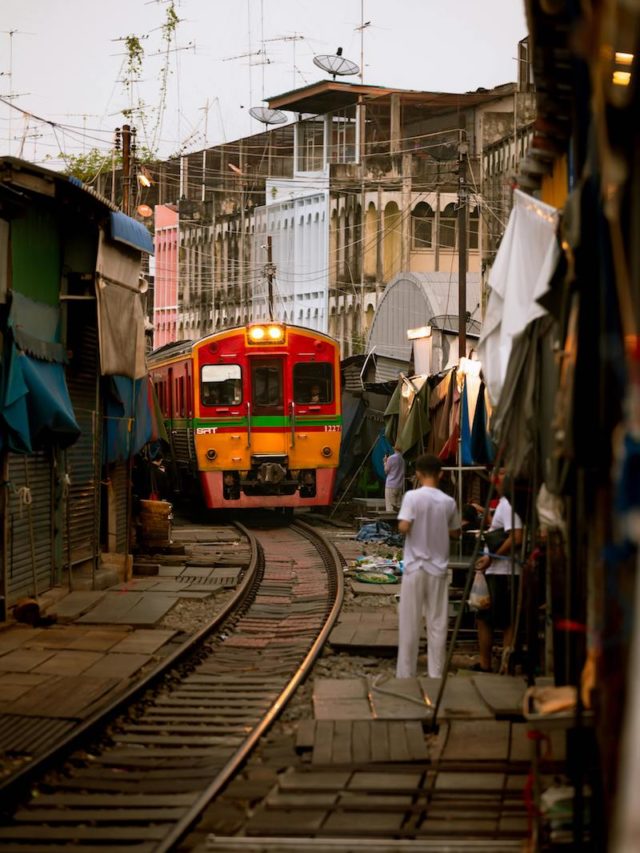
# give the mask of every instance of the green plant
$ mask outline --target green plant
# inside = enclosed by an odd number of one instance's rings
[[[113,151],[104,152],[94,148],[85,153],[76,155],[66,155],[64,158],[66,166],[63,173],[77,178],[85,183],[91,184],[101,172],[111,169],[114,164],[116,169],[122,168],[122,156],[120,151],[115,151],[115,163],[113,163]],[[136,156],[136,162],[143,164],[153,164],[157,159],[153,152],[143,146],[137,149]]]

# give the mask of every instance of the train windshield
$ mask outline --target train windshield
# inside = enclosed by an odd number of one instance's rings
[[[270,410],[272,414],[283,410],[283,379],[282,362],[278,359],[271,359],[267,362],[252,362],[252,388],[254,409]]]
[[[308,403],[312,404],[316,403],[323,404],[333,402],[333,369],[330,363],[299,363],[294,365],[293,371],[294,397],[295,402],[302,404]]]
[[[225,364],[223,365],[206,365],[202,366],[200,396],[202,404],[206,406],[231,405],[236,405],[242,402],[242,370],[240,365]]]

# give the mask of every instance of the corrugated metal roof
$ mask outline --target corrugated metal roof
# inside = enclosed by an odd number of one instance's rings
[[[446,315],[458,315],[458,275],[445,272],[427,272],[423,273],[399,273],[386,287],[375,314],[367,343],[367,352],[373,352],[376,359],[376,381],[396,380],[399,371],[407,368],[411,355],[411,342],[407,338],[407,329],[428,325],[432,319]],[[467,309],[472,315],[479,316],[481,289],[480,274],[467,272]],[[470,332],[476,332],[476,322],[472,320],[468,327]]]
[[[112,212],[110,215],[111,235],[112,239],[136,249],[150,254],[154,254],[154,245],[151,235],[145,226],[123,213],[119,212]]]
[[[476,106],[512,92],[515,86],[511,83],[504,84],[493,89],[480,89],[475,91],[460,93],[413,90],[393,88],[382,86],[324,79],[296,89],[266,98],[269,107],[302,113],[321,114],[356,103],[361,98],[366,102],[398,95],[402,104],[409,106],[417,106],[435,113]]]

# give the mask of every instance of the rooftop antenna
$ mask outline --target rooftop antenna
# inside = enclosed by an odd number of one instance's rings
[[[286,114],[281,111],[261,106],[256,106],[249,109],[250,116],[260,122],[266,125],[275,125],[285,123],[287,120]],[[264,25],[264,0],[261,0],[260,8],[261,16],[261,52],[265,54]],[[263,63],[262,70],[262,99],[265,100],[265,78],[264,65],[267,63]]]
[[[24,35],[35,35],[35,33],[22,31],[15,29],[1,32],[9,36],[9,70],[5,73],[9,80],[9,93],[3,97],[11,101],[16,98],[30,93],[15,93],[13,90],[13,38],[15,34]],[[9,156],[12,152],[12,111],[10,108],[8,118]]]
[[[332,75],[334,80],[339,76],[351,76],[359,73],[360,69],[356,63],[342,56],[343,47],[338,47],[335,54],[331,55],[318,55],[313,57],[314,64],[318,67]]]
[[[364,22],[364,0],[361,0],[361,15],[360,26],[355,29],[360,32],[360,71],[359,75],[361,85],[364,81],[364,69],[365,65],[364,58],[364,32],[371,24],[370,20]]]
[[[285,42],[290,41],[292,44],[292,63],[293,83],[293,87],[295,90],[296,82],[296,73],[298,70],[296,64],[296,41],[302,41],[306,37],[299,33],[295,32],[292,34],[286,35],[265,40],[268,42]]]

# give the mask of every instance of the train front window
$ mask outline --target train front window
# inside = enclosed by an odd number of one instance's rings
[[[268,363],[256,362],[252,363],[252,390],[254,407],[266,409],[281,409],[283,405],[283,380],[282,363],[278,360],[273,360]]]
[[[201,373],[201,379],[200,398],[203,406],[220,406],[237,405],[242,402],[242,371],[240,365],[226,364],[222,365],[203,365]]]
[[[299,404],[325,404],[333,401],[333,372],[332,365],[328,363],[299,363],[294,365],[293,371],[294,401]]]

